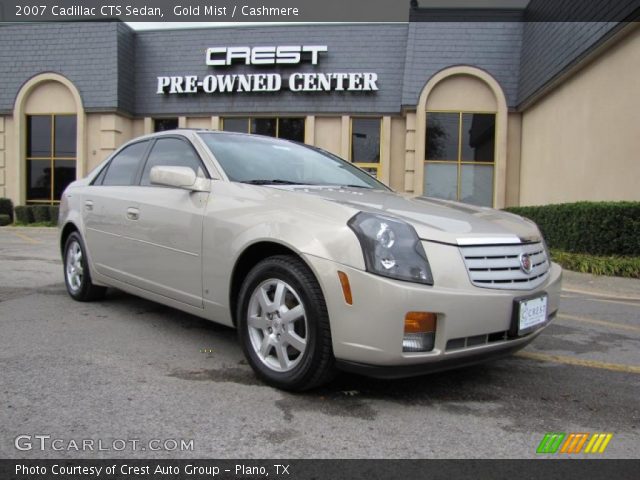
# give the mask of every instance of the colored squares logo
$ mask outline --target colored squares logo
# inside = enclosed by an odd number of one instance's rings
[[[537,449],[536,453],[541,454],[554,454],[558,453],[565,454],[575,454],[584,453],[589,454],[604,453],[609,443],[613,436],[611,433],[568,433],[552,433],[545,434]]]

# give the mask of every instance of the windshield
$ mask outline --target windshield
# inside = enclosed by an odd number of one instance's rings
[[[330,185],[374,189],[388,189],[384,185],[351,164],[325,151],[300,144],[262,136],[216,133],[201,133],[201,137],[213,153],[228,177],[232,181],[265,185],[271,184]]]

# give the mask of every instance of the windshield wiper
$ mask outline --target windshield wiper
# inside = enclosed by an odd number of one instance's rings
[[[369,189],[373,189],[374,187],[362,185],[350,184],[337,184],[333,185],[330,186],[334,186],[343,187],[354,188]]]
[[[248,180],[240,182],[255,185],[272,185],[276,184],[285,185],[310,185],[307,183],[303,183],[286,180],[278,179],[255,179],[251,180]]]

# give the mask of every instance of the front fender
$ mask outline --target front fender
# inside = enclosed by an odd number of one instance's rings
[[[236,263],[246,249],[259,242],[271,242],[279,244],[302,256],[309,255],[326,259],[361,270],[365,269],[363,253],[355,233],[347,226],[347,222],[358,211],[319,198],[282,190],[223,182],[215,182],[203,226],[203,287],[205,302],[213,309],[228,309],[230,281]]]

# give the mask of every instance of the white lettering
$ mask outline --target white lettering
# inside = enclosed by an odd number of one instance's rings
[[[186,82],[185,89],[184,88],[185,93],[196,93],[197,91],[197,81],[198,77],[196,76],[186,76],[185,79],[185,84]]]
[[[378,90],[377,83],[377,79],[378,77],[376,73],[364,73],[364,85],[363,90],[368,91],[376,91]]]
[[[165,93],[165,89],[170,83],[170,78],[166,76],[162,76],[157,78],[157,94],[161,94]]]
[[[206,50],[205,63],[210,66],[226,66],[238,63],[261,65],[286,64],[297,64],[303,61],[308,61],[314,65],[318,64],[320,52],[328,52],[328,46],[258,46],[254,47],[240,46],[235,46],[231,47],[211,47]]]
[[[300,50],[301,52],[301,47],[297,46],[278,46],[276,50],[276,55],[278,59],[278,63],[283,64],[295,64],[300,63],[301,59]]]
[[[256,65],[273,64],[275,59],[276,47],[253,47],[251,55],[251,63]]]
[[[27,451],[32,449],[32,443],[30,442],[30,438],[32,438],[28,435],[19,435],[19,436],[15,438],[14,443],[15,448],[18,450],[23,451]]]
[[[170,93],[183,93],[183,90],[182,85],[184,81],[184,77],[175,76],[171,76],[173,77],[170,77]]]
[[[227,65],[231,65],[234,59],[240,59],[245,61],[243,62],[247,65],[251,63],[251,53],[250,55],[251,49],[248,47],[227,47]]]
[[[163,76],[157,77],[157,94],[194,94],[202,91],[206,93],[257,92],[276,92],[282,89],[282,76],[277,73],[259,73],[253,74],[208,75],[200,79],[197,75],[175,76]],[[368,72],[307,73],[297,72],[290,75],[287,82],[288,89],[293,92],[368,91],[378,91],[377,74]]]
[[[251,80],[249,76],[244,75],[240,75],[238,78],[238,87],[237,91],[240,92],[249,92],[252,90],[251,85]]]
[[[217,55],[222,53],[226,54],[227,49],[223,47],[212,47],[207,49],[206,56],[206,65],[213,66],[222,66],[227,64],[225,59],[215,58],[213,57]]]
[[[212,75],[207,75],[203,80],[202,87],[204,92],[209,93],[213,93],[217,88],[217,81],[216,77]]]
[[[302,73],[293,73],[289,78],[289,89],[294,92],[300,91],[303,88],[299,85],[299,81],[302,77]]]
[[[327,46],[303,46],[302,49],[303,52],[310,52],[311,54],[311,63],[315,66],[318,62],[318,53],[321,52],[327,52],[328,50]]]

